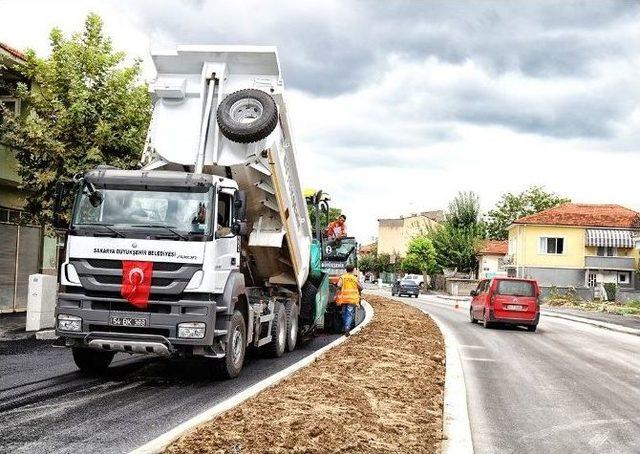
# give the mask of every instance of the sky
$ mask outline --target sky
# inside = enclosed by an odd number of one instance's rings
[[[146,80],[154,79],[149,49],[166,49],[179,44],[249,44],[278,46],[303,187],[323,188],[346,214],[349,231],[365,244],[377,235],[377,219],[445,208],[458,191],[476,191],[484,211],[491,209],[505,192],[520,192],[533,184],[583,203],[617,203],[640,210],[637,179],[640,165],[640,3],[619,1],[536,2],[336,1],[257,0],[253,1],[123,0],[48,1],[0,0],[0,41],[20,49],[32,48],[42,55],[48,53],[48,33],[55,25],[67,33],[80,30],[88,12],[100,13],[116,49],[126,51],[130,59],[143,58]]]

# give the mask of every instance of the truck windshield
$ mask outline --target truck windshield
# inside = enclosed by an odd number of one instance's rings
[[[198,192],[155,190],[136,190],[115,188],[99,189],[102,196],[101,202],[92,204],[86,189],[80,192],[76,201],[73,216],[73,228],[89,228],[99,226],[110,227],[120,233],[130,229],[137,229],[144,228],[148,229],[157,228],[159,234],[183,237],[190,234],[208,235],[211,229],[212,205],[212,188],[198,188]]]
[[[356,239],[352,237],[347,237],[337,240],[331,240],[324,238],[323,241],[323,260],[330,261],[346,261],[355,255],[357,244]]]

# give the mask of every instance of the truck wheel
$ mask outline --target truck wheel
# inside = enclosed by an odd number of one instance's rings
[[[74,347],[72,350],[73,358],[76,365],[83,373],[91,375],[98,375],[104,373],[112,362],[115,352],[103,351],[85,348]]]
[[[244,361],[246,349],[246,327],[244,318],[241,312],[237,310],[232,315],[229,325],[229,336],[226,345],[224,358],[214,359],[214,371],[216,375],[224,379],[229,379],[237,377],[240,373],[242,369]]]
[[[239,143],[249,143],[256,142],[265,138],[275,129],[278,121],[278,111],[274,100],[269,94],[257,89],[243,89],[230,94],[220,103],[217,112],[217,120],[221,133],[231,141]]]
[[[270,333],[273,338],[267,347],[269,356],[274,357],[281,357],[285,350],[287,342],[287,323],[286,310],[281,302],[277,302],[275,306],[275,311]]]
[[[290,352],[294,350],[296,347],[298,335],[298,318],[299,318],[297,305],[290,301],[286,305],[287,336],[286,345],[286,350]]]
[[[318,291],[317,287],[312,284],[308,282],[303,285],[301,292],[301,306],[300,315],[305,323],[309,323],[313,322],[315,305],[316,295]]]

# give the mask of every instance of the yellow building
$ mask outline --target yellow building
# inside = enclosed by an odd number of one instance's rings
[[[569,203],[518,219],[509,228],[508,255],[504,258],[509,276],[520,277],[530,277],[536,279],[542,287],[588,287],[595,288],[598,284],[613,283],[617,284],[623,289],[634,289],[637,285],[638,249],[635,249],[633,239],[640,227],[640,213],[617,205],[573,204]]]
[[[437,211],[429,211],[397,218],[383,219],[378,219],[378,254],[385,254],[394,255],[397,257],[405,257],[409,242],[416,236],[427,231],[431,227],[437,225],[443,220],[443,212],[439,210]]]

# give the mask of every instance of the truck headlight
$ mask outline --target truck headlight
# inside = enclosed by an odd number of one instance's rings
[[[190,322],[186,323],[182,323],[178,324],[178,338],[189,338],[200,339],[205,337],[205,331],[206,327],[205,323],[199,322]]]
[[[57,325],[59,330],[64,331],[73,331],[77,332],[81,331],[82,320],[80,317],[71,315],[63,314],[59,314],[57,320]]]

